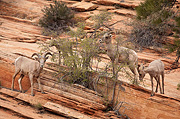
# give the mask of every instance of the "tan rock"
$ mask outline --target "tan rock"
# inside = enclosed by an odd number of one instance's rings
[[[82,12],[78,12],[80,13],[76,13],[75,16],[75,17],[79,17],[81,21],[82,19],[85,20],[86,20],[90,18],[90,14]]]
[[[118,9],[114,11],[116,13],[120,15],[125,15],[126,16],[130,15],[131,16],[135,16],[136,14],[137,13],[133,10],[125,9]]]
[[[76,3],[71,6],[71,8],[75,10],[76,11],[81,12],[94,10],[94,9],[98,8],[98,6],[93,4],[94,3],[82,2],[84,1],[77,3]]]
[[[121,6],[119,7],[130,8],[134,8],[138,6],[139,4],[138,3],[128,2],[122,2],[124,3],[119,2],[121,3],[117,3],[115,4]]]
[[[109,6],[113,6],[116,2],[117,3],[119,2],[116,0],[97,0],[97,4]]]
[[[105,11],[109,10],[113,10],[117,9],[113,6],[100,6],[96,9],[102,11],[106,10]]]
[[[111,6],[115,5],[120,7],[129,8],[133,8],[137,7],[140,3],[141,2],[137,2],[127,1],[128,2],[124,1],[126,2],[121,2],[117,0],[97,0],[97,4],[109,6]]]
[[[89,26],[85,26],[84,30],[90,30],[92,28]]]

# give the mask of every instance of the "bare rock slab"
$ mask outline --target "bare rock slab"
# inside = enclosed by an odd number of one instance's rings
[[[43,106],[46,108],[50,109],[50,110],[55,112],[56,113],[62,114],[68,117],[71,117],[81,119],[92,119],[92,118],[75,110],[71,109],[61,105],[55,103],[49,102],[48,102]]]
[[[132,16],[136,16],[136,12],[132,10],[126,9],[118,9],[114,11],[116,13],[120,15],[123,15],[128,16],[128,15]]]
[[[75,10],[75,11],[82,12],[96,10],[94,9],[98,8],[98,6],[92,3],[81,1],[83,2],[79,2],[72,5],[71,8]]]

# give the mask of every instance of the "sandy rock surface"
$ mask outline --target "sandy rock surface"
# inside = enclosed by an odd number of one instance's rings
[[[106,106],[101,95],[91,90],[78,86],[71,86],[63,84],[58,84],[56,79],[52,78],[53,69],[50,69],[46,64],[42,76],[42,83],[46,94],[41,94],[35,83],[35,97],[30,96],[30,83],[28,77],[25,77],[22,82],[23,87],[27,92],[23,94],[17,91],[19,90],[17,78],[15,82],[15,87],[16,91],[10,91],[12,76],[14,72],[14,60],[21,54],[28,56],[32,56],[32,53],[41,51],[37,43],[45,41],[50,39],[50,37],[44,36],[42,34],[41,28],[38,24],[38,20],[42,17],[43,14],[41,10],[43,7],[49,5],[53,1],[41,0],[1,0],[0,3],[0,85],[4,87],[0,89],[0,119],[9,118],[47,118],[53,118],[57,119],[62,118],[101,118],[108,119],[112,118],[117,119],[117,115],[112,112],[103,112]],[[147,66],[152,60],[161,59],[165,65],[165,94],[163,95],[157,93],[154,97],[150,97],[151,85],[149,74],[145,76],[145,81],[140,83],[140,86],[131,85],[128,79],[120,75],[119,79],[124,81],[125,92],[122,92],[119,99],[127,101],[126,107],[128,108],[124,113],[129,117],[133,119],[142,119],[146,118],[153,119],[157,118],[168,119],[172,118],[174,119],[178,119],[180,114],[180,91],[176,89],[177,85],[180,81],[180,68],[173,70],[169,70],[176,57],[175,54],[165,54],[157,52],[152,49],[147,49],[142,52],[137,52],[139,59],[139,63],[146,63]],[[93,15],[98,14],[101,10],[106,10],[113,13],[111,24],[118,22],[116,21],[121,21],[114,25],[113,24],[114,29],[123,29],[123,35],[129,34],[130,27],[125,24],[132,21],[132,17],[136,15],[134,8],[140,4],[143,0],[126,0],[122,1],[116,0],[94,0],[74,1],[62,0],[70,7],[77,11],[75,15],[81,18],[89,24],[93,24],[90,18]],[[100,68],[104,68],[105,64],[109,62],[107,55],[104,55],[105,59],[104,58],[100,64]],[[33,104],[37,106],[38,102],[42,104],[43,110],[38,110],[33,107]],[[92,30],[90,26],[86,26],[86,30]],[[47,63],[51,62],[49,59]]]

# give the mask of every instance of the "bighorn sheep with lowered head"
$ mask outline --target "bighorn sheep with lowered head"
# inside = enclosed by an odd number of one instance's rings
[[[128,65],[130,69],[134,75],[135,82],[133,83],[137,84],[138,74],[137,68],[138,66],[138,58],[137,54],[134,50],[126,48],[127,47],[118,46],[117,44],[117,46],[112,44],[111,39],[112,41],[112,36],[111,32],[108,32],[103,35],[102,39],[99,40],[100,43],[105,43],[106,49],[107,50],[107,54],[111,60],[113,64],[114,63],[124,63],[128,64]]]
[[[160,60],[155,60],[151,62],[148,67],[144,67],[143,64],[141,64],[138,70],[139,72],[139,79],[143,80],[143,77],[144,79],[146,73],[149,73],[151,79],[151,83],[152,89],[151,96],[155,95],[154,94],[153,89],[153,76],[157,82],[156,91],[154,92],[158,92],[158,84],[159,86],[161,95],[162,94],[164,94],[164,63]],[[162,91],[161,89],[160,78],[160,74],[162,78]]]
[[[42,92],[40,93],[44,93],[41,87],[40,80],[40,74],[43,69],[43,67],[45,63],[48,58],[47,55],[51,55],[51,56],[53,55],[49,52],[48,52],[43,55],[42,56],[36,53],[33,54],[32,57],[36,56],[38,56],[34,58],[37,60],[33,60],[22,56],[18,57],[15,61],[15,72],[12,79],[12,84],[11,89],[14,90],[14,82],[15,78],[19,72],[20,74],[20,78],[18,79],[19,87],[21,92],[25,92],[24,91],[22,88],[21,82],[24,76],[24,75],[28,75],[30,80],[31,86],[31,95],[34,96],[33,87],[33,78],[37,78],[38,83],[40,91]]]

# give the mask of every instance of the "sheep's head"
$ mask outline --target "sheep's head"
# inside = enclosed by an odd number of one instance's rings
[[[113,32],[107,32],[109,33],[105,33],[101,39],[99,41],[100,43],[104,43],[108,44],[112,42],[111,41],[112,34],[111,33]]]
[[[142,81],[145,76],[145,73],[144,68],[145,68],[143,64],[141,64],[138,68],[139,76],[139,80]]]
[[[36,53],[33,54],[32,57],[36,56],[38,57],[35,57],[35,61],[36,59],[40,64],[40,66],[42,69],[45,63],[48,58],[47,54],[48,55],[52,55],[51,56],[53,55],[49,52],[46,53],[42,55],[42,56]]]

